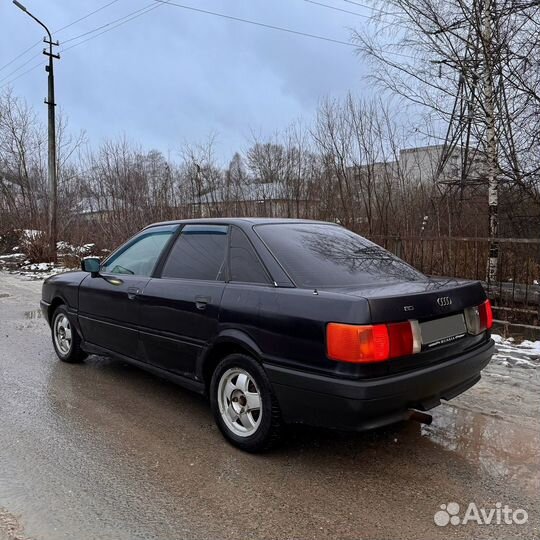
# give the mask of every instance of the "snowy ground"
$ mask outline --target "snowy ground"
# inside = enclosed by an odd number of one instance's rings
[[[534,341],[524,340],[520,343],[516,343],[514,338],[510,337],[506,339],[499,335],[493,333],[492,337],[496,344],[496,348],[497,352],[494,356],[492,362],[510,368],[537,369],[540,365],[540,341]]]
[[[75,261],[79,259],[93,254],[95,248],[95,244],[91,243],[80,245],[73,245],[63,241],[57,242],[57,253],[58,263],[41,262],[31,263],[27,258],[25,250],[29,242],[33,240],[43,232],[40,231],[26,229],[22,231],[19,244],[13,248],[13,253],[4,254],[0,255],[0,270],[5,270],[12,274],[16,274],[27,280],[40,280],[55,274],[67,271],[74,268],[67,267],[64,261]],[[108,252],[108,250],[102,250],[101,256]]]
[[[11,274],[18,275],[23,279],[30,280],[42,280],[52,275],[71,270],[61,265],[45,262],[35,263],[31,263],[25,260],[24,254],[11,254],[9,255],[0,255],[0,270],[4,270]]]

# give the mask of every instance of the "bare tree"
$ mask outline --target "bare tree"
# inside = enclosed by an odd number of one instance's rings
[[[374,22],[379,30],[379,40],[360,32],[354,33],[360,51],[375,64],[372,76],[378,84],[414,104],[422,106],[434,120],[447,128],[440,136],[446,145],[439,164],[439,172],[457,147],[461,151],[462,162],[460,183],[480,183],[487,186],[489,211],[488,230],[492,240],[488,264],[488,279],[496,280],[499,223],[498,214],[500,185],[517,189],[525,196],[540,204],[540,181],[537,153],[539,135],[538,122],[532,119],[538,115],[539,77],[537,69],[529,69],[531,61],[539,61],[539,5],[537,1],[453,0],[442,2],[435,0],[388,0],[380,10]],[[471,165],[479,154],[484,158],[485,165],[482,176]]]

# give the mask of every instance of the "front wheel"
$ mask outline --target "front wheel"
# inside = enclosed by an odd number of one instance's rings
[[[241,354],[233,354],[223,359],[218,365],[212,376],[210,391],[211,405],[216,422],[222,433],[232,444],[246,451],[253,452],[260,452],[268,449],[276,444],[280,437],[282,429],[281,416],[277,402],[266,374],[259,364],[249,356]]]
[[[53,314],[51,328],[53,345],[56,353],[59,359],[64,362],[71,363],[80,362],[86,357],[86,353],[81,348],[81,339],[71,321],[65,305],[58,306]]]

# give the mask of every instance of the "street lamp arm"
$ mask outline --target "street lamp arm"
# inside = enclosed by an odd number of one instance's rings
[[[49,38],[49,42],[52,42],[52,37],[51,33],[46,25],[36,17],[30,12],[29,12],[25,6],[16,0],[13,0],[13,4],[20,9],[34,20],[45,29]]]

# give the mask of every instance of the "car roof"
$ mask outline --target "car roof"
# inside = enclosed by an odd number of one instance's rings
[[[321,224],[336,225],[336,223],[314,220],[303,219],[283,218],[249,217],[222,217],[218,218],[197,218],[177,220],[166,221],[149,224],[146,228],[157,226],[183,224],[236,224],[242,226],[249,225],[291,223],[304,223]]]

